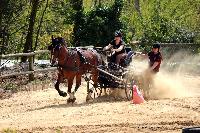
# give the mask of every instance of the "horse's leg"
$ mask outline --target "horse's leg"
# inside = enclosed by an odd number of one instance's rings
[[[70,78],[68,80],[68,93],[70,97],[69,98],[67,101],[67,103],[71,103],[70,102],[74,103],[76,99],[74,95],[75,94],[71,92],[72,87],[73,83],[73,80],[75,76],[70,76]]]
[[[60,74],[58,74],[58,78],[56,84],[55,83],[55,88],[58,92],[60,96],[66,97],[67,95],[67,93],[63,91],[62,92],[59,88],[60,80],[61,82],[62,78]]]
[[[93,69],[91,73],[92,75],[92,80],[94,84],[93,85],[95,89],[97,87],[98,79],[98,71],[94,69]],[[93,90],[89,90],[88,94],[86,98],[86,100],[87,102],[93,100],[92,96],[91,96],[93,92]]]
[[[76,76],[76,85],[74,91],[75,94],[76,92],[77,91],[81,84],[81,75],[82,77],[81,73],[78,73]]]
[[[73,92],[71,92],[72,85],[73,83],[73,78],[71,83],[71,79],[70,78],[70,82],[68,86],[70,86],[68,88],[68,92],[70,96],[70,97],[67,102],[69,103],[70,102],[74,103],[76,99],[75,96],[76,91],[77,91],[81,84],[81,76],[83,75],[79,74],[77,75],[76,76],[76,84],[75,88]]]
[[[92,80],[94,84],[95,89],[97,87],[98,79],[98,70],[94,68],[93,68],[91,72],[92,76]]]

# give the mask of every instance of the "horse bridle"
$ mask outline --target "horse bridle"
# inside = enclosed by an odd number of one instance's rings
[[[60,54],[60,48],[63,47],[59,44],[58,44],[54,47],[52,47],[51,54],[51,62],[52,64],[53,56],[55,56],[54,52],[57,48],[58,49],[58,53],[57,57],[53,57],[56,58],[58,58]]]
[[[52,49],[51,54],[51,56],[54,55],[53,56],[55,55],[53,54],[52,53],[54,53],[54,49],[55,50],[59,50],[58,51],[57,57],[54,58],[58,58],[60,54],[60,50],[63,46],[59,44],[58,44]],[[72,54],[68,54],[68,55],[69,56],[65,55],[64,60],[64,62],[67,62]],[[61,65],[58,64],[58,66],[61,66]],[[70,51],[67,52],[72,53]],[[51,58],[51,60],[52,60],[52,56]],[[68,57],[68,58],[67,59],[67,57]],[[63,67],[64,66],[62,66],[62,67]]]

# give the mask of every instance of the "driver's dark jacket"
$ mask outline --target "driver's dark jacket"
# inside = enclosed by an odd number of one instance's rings
[[[123,49],[120,51],[115,53],[118,55],[124,53],[125,53],[125,43],[122,39],[118,45],[116,45],[116,41],[114,40],[113,40],[109,43],[112,45],[113,49],[117,49],[122,45],[124,45]]]

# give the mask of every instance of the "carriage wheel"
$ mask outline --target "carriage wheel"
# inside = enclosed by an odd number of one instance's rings
[[[110,95],[111,93],[111,88],[104,88],[105,92],[105,95]]]
[[[126,82],[125,83],[125,90],[126,96],[129,101],[133,99],[133,87],[132,89],[134,82],[135,81],[131,78],[127,78]]]
[[[102,88],[98,87],[96,88],[94,88],[92,96],[93,99],[100,97],[102,93]]]
[[[102,92],[102,88],[100,86],[98,82],[97,87],[93,87],[95,86],[90,82],[87,82],[88,93],[91,89],[93,93],[92,93],[91,97],[94,99],[100,96],[101,96]]]

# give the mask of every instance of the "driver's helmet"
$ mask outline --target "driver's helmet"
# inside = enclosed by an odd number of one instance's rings
[[[122,37],[122,33],[120,31],[116,31],[115,33],[115,37]]]
[[[157,48],[160,49],[160,45],[161,44],[157,43],[153,45],[153,48]]]

